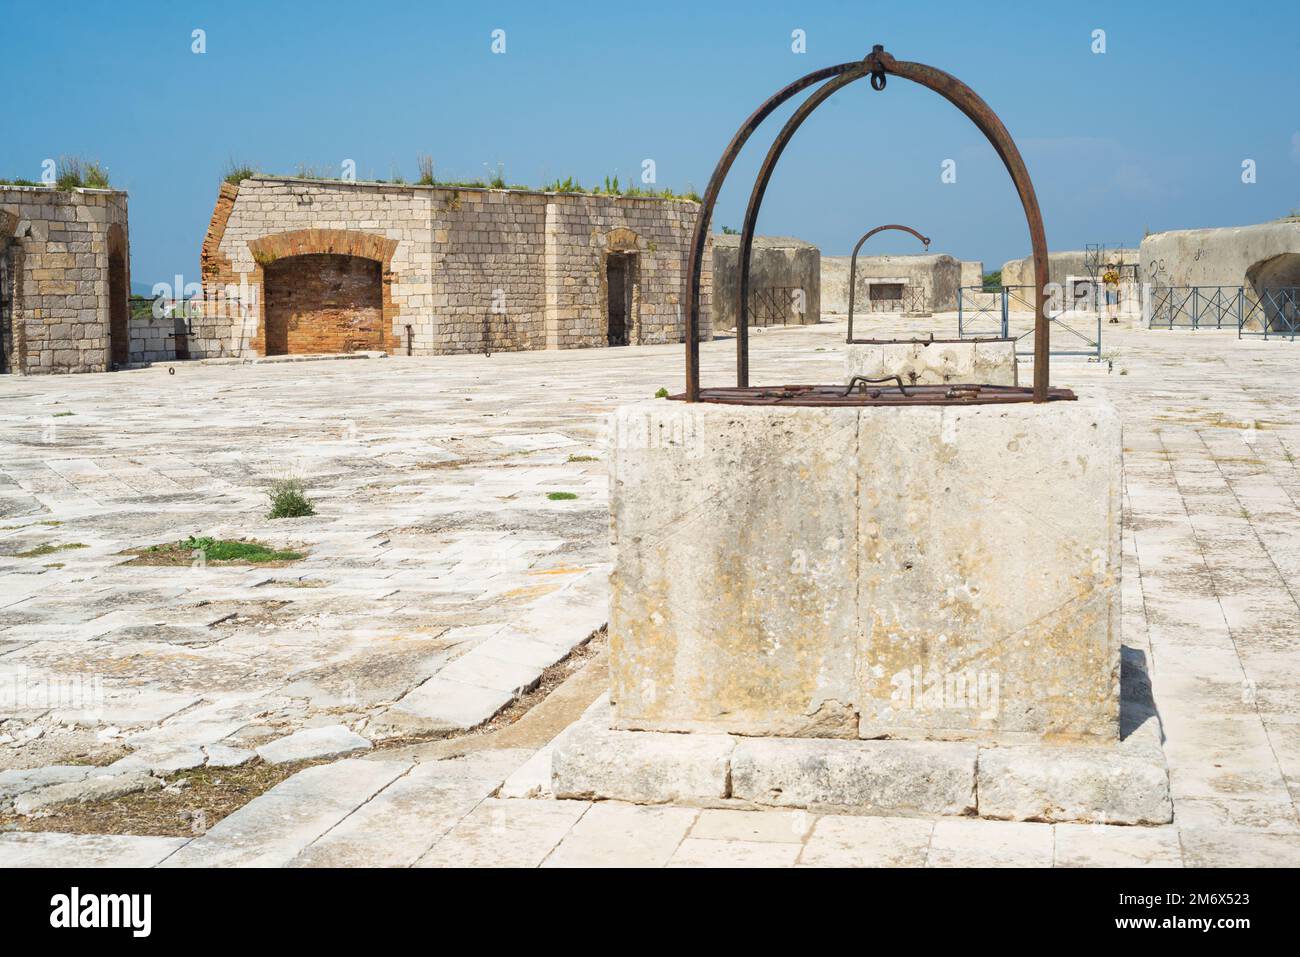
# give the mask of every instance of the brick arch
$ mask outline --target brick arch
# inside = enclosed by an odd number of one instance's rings
[[[269,235],[247,242],[254,261],[254,270],[248,282],[257,287],[259,304],[257,332],[249,345],[261,355],[266,355],[266,296],[264,267],[279,260],[296,256],[325,254],[357,257],[380,262],[381,272],[383,345],[389,352],[397,352],[401,342],[394,330],[394,323],[399,313],[392,294],[392,262],[399,240],[357,230],[317,228],[288,231]]]
[[[617,227],[605,235],[605,246],[608,251],[618,252],[635,251],[640,248],[640,237],[633,231],[625,227]]]
[[[6,244],[13,236],[16,231],[17,225],[19,220],[17,215],[6,210],[0,209],[0,246]]]

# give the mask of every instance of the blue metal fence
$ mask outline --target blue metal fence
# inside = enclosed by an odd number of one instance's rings
[[[1033,330],[1034,303],[1032,285],[1002,286],[989,292],[978,286],[960,287],[958,298],[958,334],[960,338],[982,338],[991,336],[1015,339],[1017,355],[1032,355],[1034,351]],[[1101,357],[1102,316],[1098,310],[1071,309],[1049,314],[1052,355]]]
[[[1235,328],[1239,337],[1279,338],[1293,340],[1300,334],[1300,287],[1284,287],[1257,289],[1246,286],[1156,286],[1151,288],[1148,298],[1148,327],[1154,329],[1218,330]]]

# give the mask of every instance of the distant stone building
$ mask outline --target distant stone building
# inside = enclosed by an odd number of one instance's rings
[[[221,187],[200,260],[206,301],[204,317],[191,320],[185,347],[193,357],[327,353],[374,350],[416,355],[594,347],[683,341],[682,295],[687,256],[699,204],[687,201],[595,195],[255,177]],[[712,338],[708,316],[712,260],[707,250],[702,278],[702,339]]]
[[[1118,314],[1137,315],[1141,308],[1141,293],[1138,264],[1139,252],[1136,248],[1114,247],[1099,247],[1093,250],[1051,251],[1048,256],[1050,281],[1060,286],[1067,304],[1086,303],[1090,307],[1099,301],[1111,303]],[[1023,288],[1017,298],[1022,303],[1031,302],[1035,280],[1032,256],[1005,262],[1002,267],[1002,286]],[[1118,281],[1108,289],[1103,279],[1107,272],[1113,272]]]
[[[787,237],[755,236],[751,258],[748,321],[751,326],[806,324],[819,322],[821,313],[820,282],[820,252],[814,244]],[[740,236],[735,234],[718,234],[713,236],[713,328],[717,331],[734,328],[738,320],[739,292],[739,258]]]
[[[962,282],[962,264],[950,255],[942,254],[858,256],[856,277],[855,313],[894,312],[922,315],[957,309],[958,289]],[[849,256],[821,257],[822,308],[828,313],[845,314],[848,309],[848,288],[851,260]]]
[[[127,194],[117,190],[89,189],[60,190],[53,187],[0,186],[0,372],[29,374],[104,371],[127,364],[130,357],[129,308],[129,248]]]

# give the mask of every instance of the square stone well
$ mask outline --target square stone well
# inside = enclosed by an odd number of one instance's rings
[[[860,341],[847,344],[845,382],[857,375],[875,379],[898,374],[905,385],[923,384],[971,383],[1012,386],[1019,385],[1015,346],[1016,340],[1011,338],[981,338],[977,339],[929,339]]]
[[[616,553],[609,631],[613,727],[618,729],[815,738],[907,738],[1004,744],[1055,743],[1116,744],[1119,738],[1121,425],[1113,406],[1098,397],[1041,404],[827,407],[748,406],[654,400],[617,409],[611,429],[611,505]]]

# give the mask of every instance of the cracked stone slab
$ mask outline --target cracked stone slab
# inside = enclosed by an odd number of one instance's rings
[[[52,785],[19,795],[14,801],[14,812],[24,816],[36,816],[65,804],[110,800],[130,794],[162,787],[161,780],[141,771],[135,771],[122,774],[107,774],[101,773],[81,780]]]
[[[0,868],[138,868],[155,866],[188,842],[190,838],[155,836],[102,835],[67,834],[55,832],[20,832],[0,834]]]
[[[785,807],[853,809],[877,813],[904,812],[957,815],[973,813],[976,805],[976,746],[962,743],[775,738],[739,740],[731,757],[731,797],[757,804]]]
[[[411,762],[347,759],[340,762],[308,768],[297,773],[222,820],[165,861],[162,866],[173,867],[283,866],[412,767]]]
[[[506,749],[475,752],[464,757],[419,763],[306,848],[290,864],[295,867],[327,866],[410,867],[477,805],[497,789],[506,776],[528,758],[528,750]]]
[[[33,769],[0,771],[0,808],[7,806],[13,798],[28,792],[55,785],[74,783],[84,780],[96,768],[88,766],[54,765]]]
[[[385,731],[448,730],[467,730],[489,719],[513,700],[515,696],[511,691],[486,688],[457,681],[435,675],[408,693],[386,712],[374,719],[371,726]]]
[[[416,867],[537,867],[591,807],[586,801],[538,801],[487,799],[461,820],[418,861]]]
[[[196,747],[175,746],[171,747],[150,747],[142,748],[108,766],[111,770],[121,772],[136,770],[159,774],[164,774],[199,767],[205,763],[206,757],[202,750]]]
[[[253,750],[232,747],[224,745],[208,745],[203,748],[209,767],[238,767],[252,760],[257,755]]]
[[[373,746],[370,741],[342,725],[331,725],[322,727],[304,729],[256,748],[256,754],[269,764],[277,764],[308,759],[337,757],[369,749]]]

